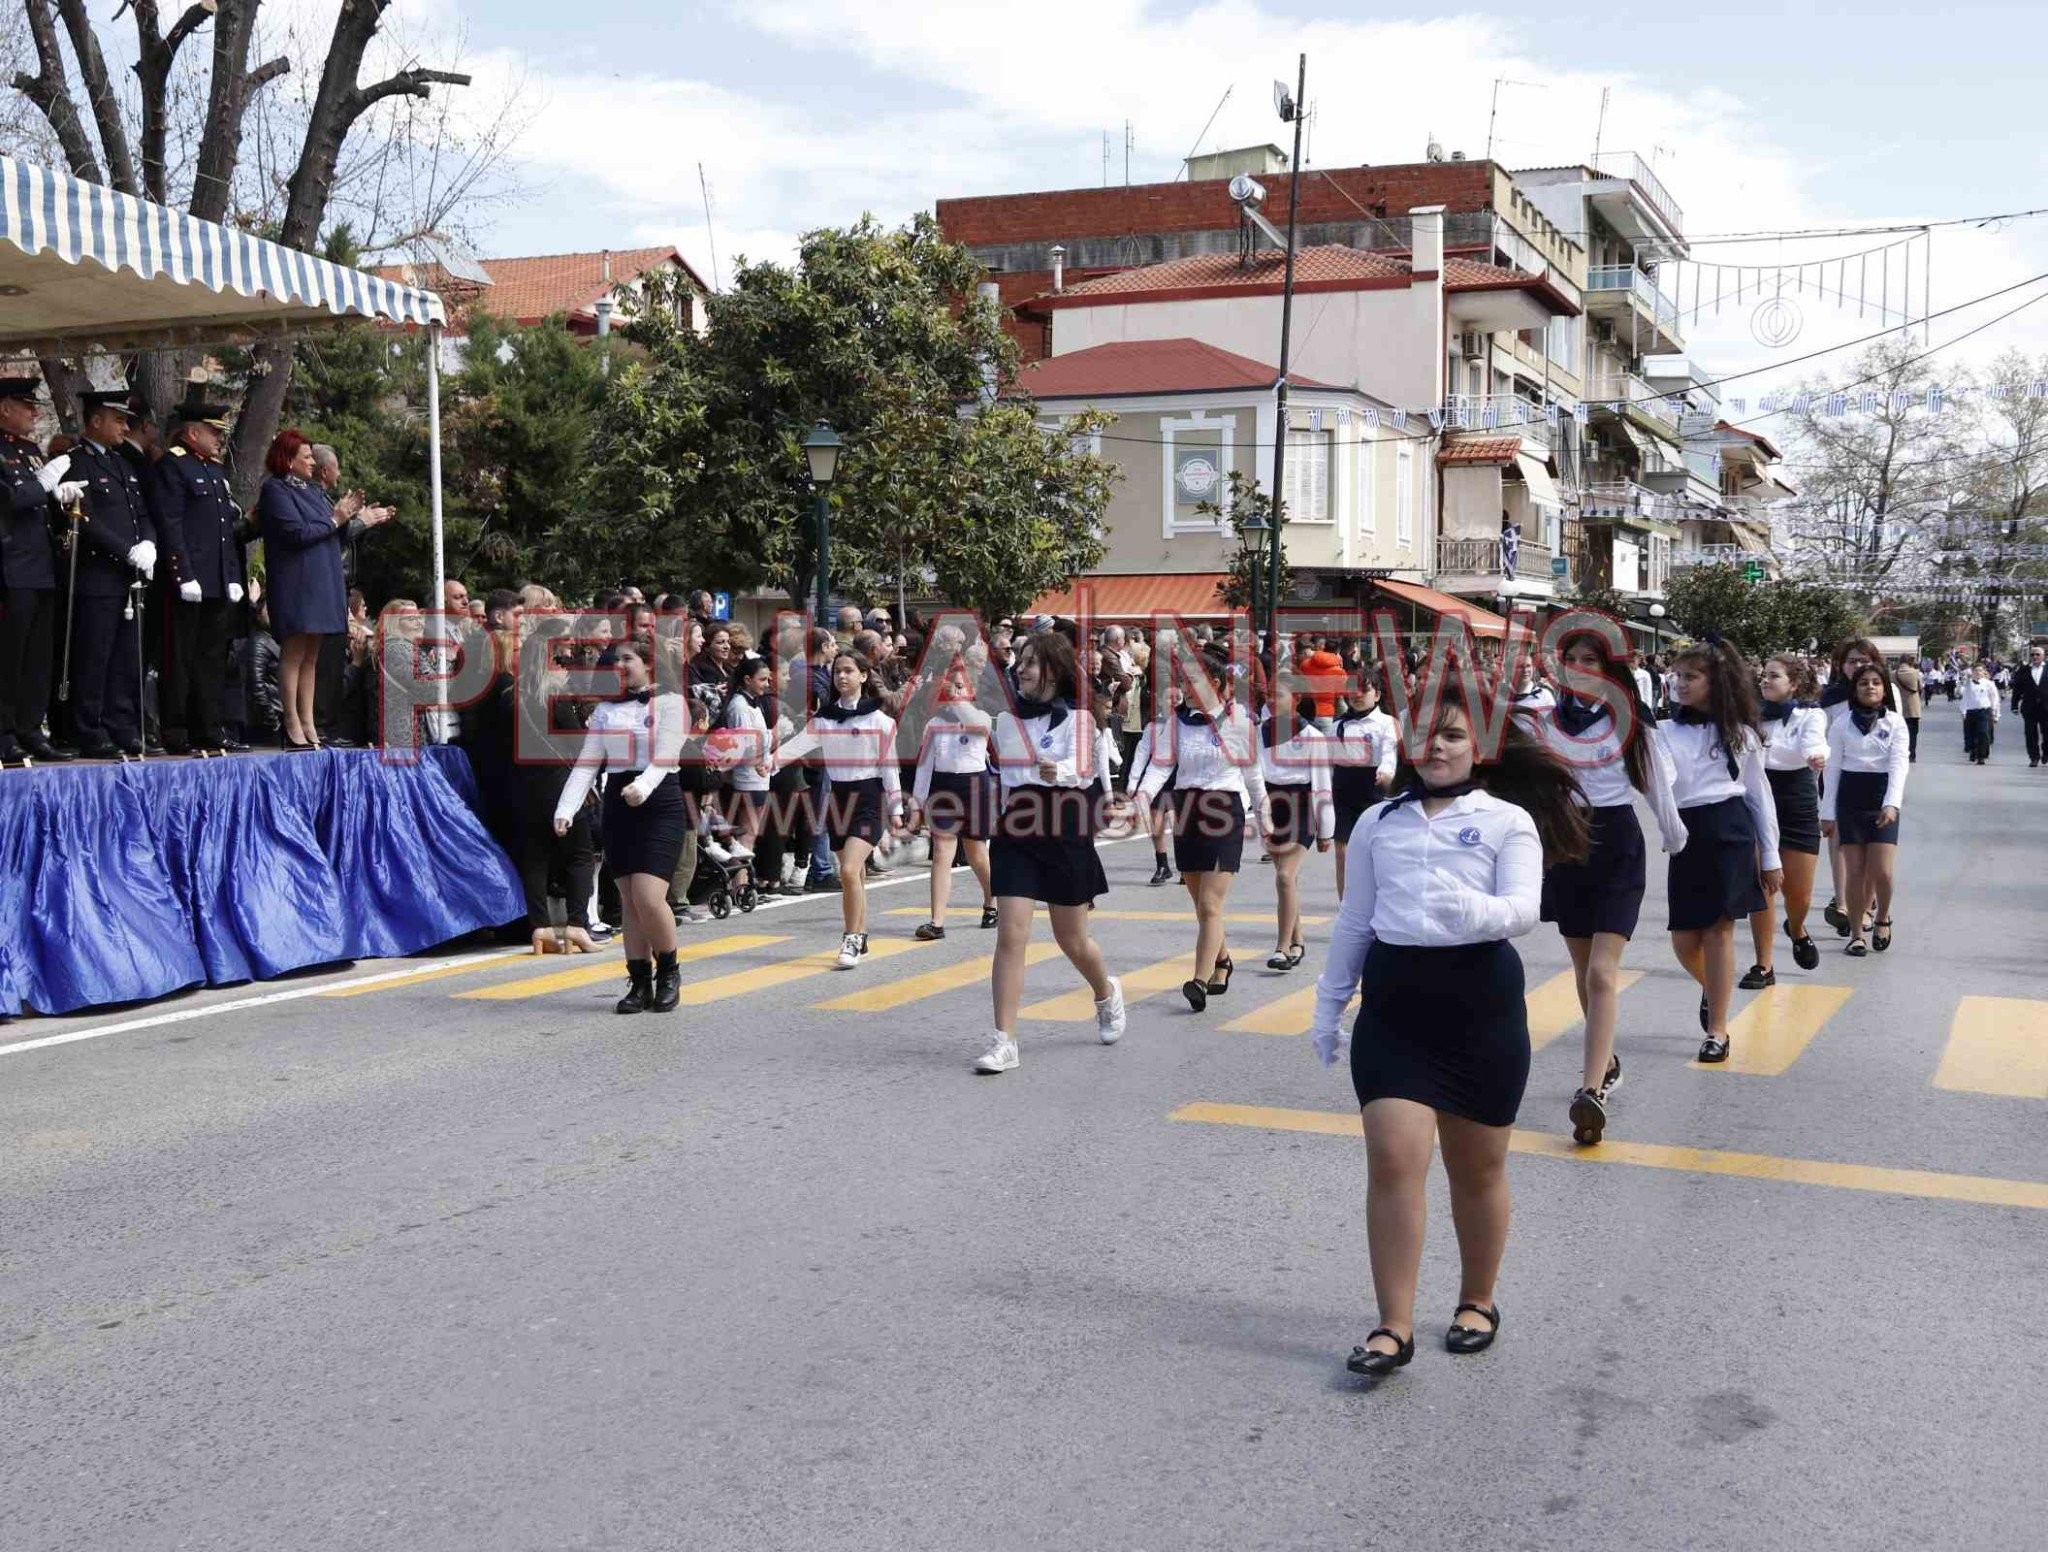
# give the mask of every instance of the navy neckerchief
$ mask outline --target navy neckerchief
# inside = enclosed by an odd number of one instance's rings
[[[1775,702],[1765,699],[1760,702],[1760,711],[1761,719],[1766,722],[1788,720],[1796,704],[1790,699]]]
[[[843,723],[880,710],[880,702],[873,697],[863,696],[850,708],[835,700],[818,708],[818,714],[828,720],[837,723]]]
[[[1361,711],[1354,708],[1349,708],[1332,722],[1332,730],[1339,739],[1347,736],[1345,731],[1348,725],[1354,722],[1364,722],[1380,709],[1376,706],[1370,710]]]
[[[1190,727],[1208,725],[1211,721],[1210,716],[1196,707],[1184,702],[1177,709],[1177,716],[1182,723]]]
[[[1587,702],[1574,695],[1565,695],[1558,699],[1552,713],[1555,722],[1569,735],[1576,738],[1581,737],[1598,722],[1611,716],[1610,709],[1604,701]]]
[[[1718,728],[1717,720],[1693,707],[1680,706],[1675,709],[1672,720],[1684,725]],[[1734,751],[1717,742],[1726,764],[1728,774],[1731,779],[1739,776],[1740,767]]]
[[[1818,704],[1824,708],[1833,706],[1847,700],[1851,692],[1850,682],[1844,678],[1837,678],[1829,683],[1821,693]]]
[[[1261,726],[1260,735],[1263,746],[1268,750],[1277,748],[1297,737],[1309,724],[1296,713],[1289,718],[1294,724],[1294,732],[1284,739],[1279,736],[1280,717],[1268,717]]]
[[[1431,798],[1456,798],[1481,788],[1481,783],[1476,777],[1468,777],[1464,781],[1433,788],[1415,779],[1390,801],[1390,806],[1396,806],[1409,801]]]
[[[1858,733],[1866,735],[1871,732],[1885,714],[1886,708],[1881,705],[1872,709],[1852,704],[1849,715]]]
[[[642,705],[646,705],[650,703],[654,692],[651,686],[635,691],[627,691],[620,698],[621,702],[635,702]]]
[[[1020,693],[1016,701],[1017,713],[1020,721],[1029,721],[1043,718],[1048,720],[1048,731],[1062,725],[1070,712],[1070,703],[1066,698],[1057,696],[1046,700],[1034,700],[1023,697]]]
[[[740,697],[758,713],[772,726],[777,719],[778,711],[775,693],[771,691],[758,696],[742,689],[739,693]]]

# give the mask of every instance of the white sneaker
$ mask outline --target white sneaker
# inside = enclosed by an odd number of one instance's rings
[[[867,952],[866,934],[847,933],[843,936],[842,947],[836,960],[836,968],[842,970],[855,968],[860,957]]]
[[[1100,1042],[1106,1045],[1113,1045],[1121,1038],[1126,1026],[1126,1010],[1121,979],[1111,977],[1111,996],[1094,1004]]]
[[[728,865],[732,862],[734,854],[714,839],[707,836],[701,839],[702,850],[714,861],[722,865]]]
[[[980,1074],[993,1075],[1016,1069],[1020,1063],[1018,1047],[1014,1040],[999,1031],[993,1035],[989,1047],[973,1064],[973,1071]]]
[[[752,860],[755,854],[751,848],[736,840],[726,842],[724,848],[729,860],[748,861]]]

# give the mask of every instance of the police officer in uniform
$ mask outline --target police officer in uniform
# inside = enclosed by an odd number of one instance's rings
[[[50,694],[56,635],[59,548],[53,539],[52,522],[62,521],[58,503],[82,498],[86,485],[70,480],[68,456],[45,462],[35,441],[37,377],[0,377],[0,586],[4,586],[4,620],[0,620],[0,766],[25,762],[25,757],[55,762],[72,758],[49,742],[41,729]]]
[[[121,447],[133,415],[126,391],[84,394],[84,435],[71,454],[70,477],[85,482],[84,515],[79,523],[75,597],[72,620],[72,700],[75,737],[82,757],[100,759],[139,757],[144,752],[138,643],[140,623],[130,605],[132,583],[153,577],[157,559],[154,527],[139,474]]]
[[[229,407],[188,398],[177,411],[171,448],[154,466],[150,496],[166,575],[162,606],[167,613],[163,678],[159,709],[165,745],[173,752],[189,751],[202,755],[245,751],[247,746],[225,737],[222,707],[237,608],[245,595],[246,575],[242,546],[236,536],[240,516],[219,460],[228,426]]]

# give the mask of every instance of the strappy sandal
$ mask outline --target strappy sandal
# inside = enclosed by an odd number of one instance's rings
[[[1205,1012],[1209,993],[1207,986],[1201,981],[1191,978],[1183,983],[1181,990],[1195,1013]]]
[[[1867,944],[1860,938],[1851,941],[1845,948],[1844,952],[1849,957],[1866,957],[1869,952]]]
[[[1298,967],[1303,961],[1305,957],[1305,944],[1297,940],[1288,947],[1288,969]]]
[[[1884,952],[1890,947],[1893,939],[1893,924],[1888,918],[1874,923],[1871,947],[1875,952]]]
[[[998,914],[996,906],[992,903],[985,903],[981,910],[980,929],[987,929],[995,928],[998,924]]]
[[[1226,954],[1219,960],[1212,973],[1212,977],[1206,984],[1206,990],[1209,996],[1220,996],[1228,993],[1231,976],[1234,969],[1234,961]]]
[[[943,939],[946,934],[945,928],[933,922],[928,921],[915,929],[913,936],[918,941],[934,941]]]
[[[1846,912],[1837,901],[1829,901],[1823,912],[1824,921],[1836,930],[1838,936],[1847,937],[1850,932],[1850,923]]]
[[[1453,1320],[1446,1333],[1445,1344],[1448,1351],[1454,1354],[1468,1354],[1480,1352],[1492,1344],[1500,1328],[1501,1318],[1498,1308],[1466,1302],[1457,1305]],[[1467,1312],[1475,1313],[1491,1321],[1490,1327],[1484,1330],[1458,1324],[1455,1315]]]
[[[1265,964],[1267,969],[1277,971],[1284,971],[1292,968],[1294,961],[1290,960],[1287,951],[1283,949],[1276,949],[1269,957]]]
[[[1701,1064],[1717,1064],[1725,1062],[1729,1057],[1730,1045],[1727,1039],[1709,1035],[1700,1047],[1697,1059]]]
[[[1345,1365],[1351,1373],[1374,1378],[1383,1377],[1399,1367],[1405,1366],[1412,1360],[1414,1352],[1413,1338],[1402,1339],[1389,1329],[1382,1326],[1371,1332],[1366,1340],[1368,1345],[1374,1338],[1384,1336],[1396,1342],[1398,1347],[1392,1352],[1375,1351],[1367,1345],[1355,1346]]]

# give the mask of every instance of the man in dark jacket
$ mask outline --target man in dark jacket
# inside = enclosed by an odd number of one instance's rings
[[[222,705],[236,610],[245,595],[246,577],[242,547],[235,535],[240,515],[219,459],[228,425],[228,406],[188,399],[178,412],[179,419],[168,454],[154,466],[151,495],[167,576],[162,605],[168,612],[160,717],[167,749],[205,754],[239,751],[247,747],[227,737],[223,727]]]
[[[2030,769],[2048,765],[2048,649],[2037,643],[2029,647],[2028,662],[2013,669],[2011,681],[2011,706],[2022,717]]]
[[[117,391],[84,394],[84,434],[71,453],[70,478],[85,483],[84,514],[77,527],[76,587],[71,630],[74,729],[81,756],[99,759],[138,757],[144,752],[139,641],[141,593],[133,585],[153,577],[158,557],[155,529],[140,478],[129,455],[120,450],[132,421],[128,393]]]
[[[0,622],[0,767],[28,759],[56,761],[71,758],[54,747],[41,732],[51,688],[58,606],[60,548],[53,540],[53,524],[62,523],[60,500],[76,503],[85,493],[84,483],[70,480],[68,458],[45,461],[32,437],[36,422],[36,376],[0,378],[0,587],[5,616]]]

